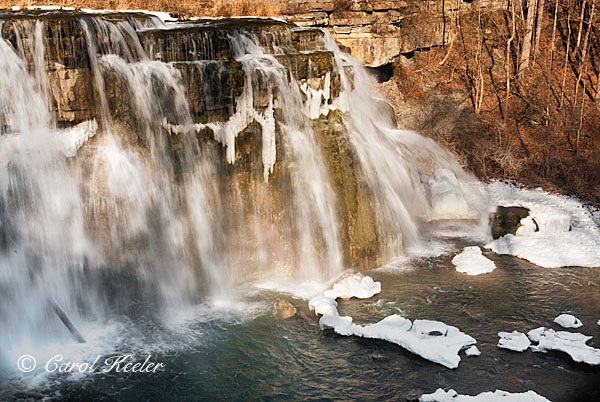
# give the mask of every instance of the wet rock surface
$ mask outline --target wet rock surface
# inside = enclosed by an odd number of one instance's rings
[[[507,207],[505,206],[499,206],[496,211],[490,216],[492,235],[495,240],[509,233],[515,235],[520,225],[521,220],[529,215],[529,209],[524,207],[514,206]]]

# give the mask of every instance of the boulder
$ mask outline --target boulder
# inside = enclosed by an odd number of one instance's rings
[[[291,304],[291,303],[284,299],[279,299],[276,304],[277,312],[280,318],[285,319],[287,319],[297,314],[297,308]]]
[[[521,220],[529,215],[530,210],[527,208],[519,206],[499,206],[490,218],[492,235],[493,239],[497,239],[509,233],[515,235],[518,229],[521,225]]]

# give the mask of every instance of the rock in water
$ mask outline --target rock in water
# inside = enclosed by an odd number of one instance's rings
[[[291,303],[284,299],[279,299],[276,304],[277,311],[279,316],[283,319],[287,319],[293,316],[297,313],[297,308],[292,305]]]
[[[493,239],[497,239],[509,233],[515,235],[518,228],[519,228],[521,219],[522,219],[528,216],[530,211],[528,208],[517,206],[506,207],[504,206],[498,206],[497,210],[491,216],[491,227]]]

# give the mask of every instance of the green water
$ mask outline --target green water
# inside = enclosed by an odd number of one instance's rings
[[[4,393],[7,399],[94,400],[173,400],[182,401],[257,400],[413,400],[440,387],[471,395],[497,389],[513,392],[532,390],[554,401],[600,401],[600,368],[574,362],[564,353],[519,353],[497,348],[498,332],[517,330],[523,332],[542,326],[560,329],[551,321],[561,312],[573,312],[585,325],[575,330],[595,337],[588,344],[600,348],[600,327],[596,323],[600,317],[600,269],[586,268],[544,269],[512,257],[487,254],[499,266],[492,273],[474,277],[457,273],[451,265],[451,255],[405,262],[400,268],[372,270],[364,272],[382,283],[382,292],[371,299],[340,301],[339,313],[353,316],[357,323],[371,323],[391,314],[400,314],[411,319],[431,319],[445,322],[476,338],[482,355],[478,357],[466,357],[462,351],[459,369],[451,370],[423,359],[387,342],[340,336],[320,330],[316,317],[308,310],[306,301],[269,291],[242,297],[238,304],[238,312],[211,310],[187,322],[185,331],[180,331],[140,318],[130,324],[128,331],[140,343],[156,346],[152,358],[165,364],[165,370],[152,374],[96,374],[77,379],[64,375],[53,376],[39,387],[19,388],[13,381],[7,384]],[[298,314],[285,320],[278,317],[274,304],[282,296],[298,307]],[[120,349],[126,352],[131,344],[124,341]]]

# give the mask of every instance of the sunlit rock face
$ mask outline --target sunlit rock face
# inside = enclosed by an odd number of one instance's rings
[[[411,53],[418,50],[443,45],[451,40],[449,28],[455,23],[458,14],[480,10],[501,9],[504,5],[502,1],[491,0],[474,2],[470,1],[455,2],[435,0],[425,2],[412,0],[294,0],[281,3],[285,18],[302,26],[311,26],[328,27],[339,42],[350,50],[352,56],[362,61],[366,66],[377,67],[394,61],[402,54]]]

